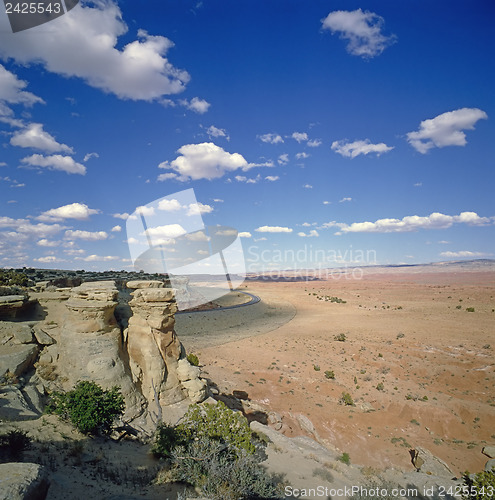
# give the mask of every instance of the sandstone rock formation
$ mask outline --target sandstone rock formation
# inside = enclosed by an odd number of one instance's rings
[[[121,331],[114,316],[114,310],[117,303],[117,296],[118,292],[113,282],[109,281],[102,282],[88,282],[72,289],[70,297],[66,304],[67,311],[60,332],[58,343],[58,365],[60,373],[66,378],[67,384],[71,386],[81,380],[93,380],[105,388],[119,386],[125,399],[126,407],[125,419],[132,419],[142,413],[143,403],[142,397],[136,389],[126,368],[125,363],[126,355],[122,340]]]
[[[181,401],[188,398],[195,402],[203,400],[206,395],[206,382],[200,378],[199,369],[191,366],[185,357],[185,352],[174,330],[176,306],[173,289],[160,287],[155,281],[128,282],[128,286],[136,289],[132,294],[133,298],[129,303],[132,313],[128,323],[128,329],[124,332],[133,380],[147,401],[149,406],[155,408],[159,416],[164,407]]]

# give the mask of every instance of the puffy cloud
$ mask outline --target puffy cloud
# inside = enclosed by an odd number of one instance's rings
[[[299,143],[306,141],[308,141],[308,137],[307,133],[295,132],[290,136],[294,139]]]
[[[225,129],[221,129],[212,125],[207,129],[207,133],[211,139],[211,136],[215,138],[220,137],[224,137],[228,140],[230,140],[230,138],[227,133]]]
[[[322,143],[322,141],[318,139],[312,139],[314,140],[310,140],[307,142],[307,146],[312,147],[317,147],[321,145]]]
[[[342,198],[340,201],[339,199],[339,203],[348,202],[352,201],[352,198],[350,197],[346,197]]]
[[[311,231],[307,234],[303,232],[299,232],[298,235],[300,237],[319,237],[319,233],[315,230],[309,230]]]
[[[98,241],[107,239],[108,235],[105,231],[101,231],[93,232],[81,230],[66,230],[65,233],[65,239],[79,239],[87,241]]]
[[[253,235],[249,232],[239,232],[238,235],[239,237],[244,238],[251,238],[252,236]]]
[[[21,159],[21,163],[29,166],[47,168],[50,170],[64,171],[68,174],[73,174],[86,175],[86,168],[83,164],[78,163],[70,156],[55,155],[45,156],[38,154],[35,154]]]
[[[43,130],[43,125],[39,123],[30,123],[25,128],[14,133],[10,141],[10,145],[27,148],[37,149],[48,153],[63,152],[73,154],[72,148],[64,144],[58,143],[52,135]]]
[[[225,173],[240,169],[247,170],[254,165],[248,163],[242,155],[238,153],[230,153],[213,143],[190,144],[182,146],[177,152],[181,155],[171,162],[166,161],[160,164],[159,168],[172,170],[175,172],[174,176],[177,180],[182,181],[205,179],[211,180],[222,177]],[[164,180],[161,175],[158,180]]]
[[[122,227],[119,225],[115,225],[117,226],[112,227],[111,232],[120,232],[122,231]]]
[[[185,229],[179,224],[170,224],[149,228],[145,231],[145,235],[150,238],[153,245],[159,245],[168,244],[173,242],[175,238],[185,235],[187,233]]]
[[[143,30],[138,30],[137,39],[128,43],[121,49],[117,47],[119,37],[127,33],[127,25],[123,22],[121,12],[117,4],[110,0],[100,0],[93,6],[78,4],[70,13],[42,26],[43,36],[34,36],[36,28],[20,32],[13,36],[3,38],[0,48],[0,56],[5,59],[12,58],[21,64],[38,63],[43,65],[48,71],[68,77],[79,77],[92,86],[116,95],[121,99],[152,100],[166,94],[175,94],[181,92],[190,78],[188,73],[174,67],[165,56],[174,43],[162,36],[152,36]]]
[[[195,97],[190,100],[180,100],[180,104],[186,107],[186,108],[199,114],[203,114],[207,112],[211,104],[205,100]]]
[[[396,41],[395,35],[387,36],[383,35],[381,31],[384,23],[383,18],[374,13],[368,11],[364,12],[360,9],[353,11],[336,11],[330,12],[326,18],[322,20],[322,28],[330,30],[332,34],[339,33],[342,39],[348,40],[347,50],[350,54],[366,58],[371,58],[380,54],[390,45]]]
[[[279,176],[266,176],[265,179],[266,180],[273,182],[279,180]]]
[[[390,147],[383,143],[376,144],[372,144],[369,139],[364,140],[358,140],[353,142],[339,141],[334,141],[331,146],[331,149],[344,157],[354,158],[361,154],[366,155],[371,153],[375,153],[379,156],[384,153],[391,151],[394,147]]]
[[[118,260],[121,258],[117,256],[101,256],[94,254],[82,258],[78,258],[75,260],[81,260],[87,262],[93,262],[102,261],[104,262]]]
[[[312,189],[313,187],[313,186],[309,184],[306,184],[302,186],[303,188],[308,189]]]
[[[328,205],[332,203],[333,202],[327,201],[323,201],[324,206],[325,205]]]
[[[289,156],[286,152],[285,154],[280,155],[277,161],[281,165],[285,165],[289,163]]]
[[[420,229],[445,229],[450,227],[456,223],[461,223],[471,225],[486,225],[491,223],[492,219],[485,217],[481,217],[474,212],[463,212],[458,215],[453,216],[435,212],[427,216],[407,216],[401,219],[391,219],[393,218],[380,219],[374,222],[365,222],[353,223],[349,225],[342,223],[333,222],[324,224],[324,227],[329,227],[336,226],[340,228],[340,232],[336,234],[355,232],[382,233],[399,232],[409,232],[416,231]]]
[[[468,251],[460,251],[454,252],[450,251],[440,252],[440,256],[449,258],[454,257],[470,257],[468,258],[484,257],[494,255],[491,253],[478,252]]]
[[[309,158],[310,155],[305,152],[301,152],[296,154],[296,159],[305,159]]]
[[[210,213],[213,211],[213,207],[209,205],[198,202],[197,203],[193,203],[188,206],[188,210],[186,215],[190,216],[199,215]]]
[[[255,231],[265,233],[290,233],[294,230],[292,228],[276,226],[262,226],[255,229]]]
[[[267,143],[273,144],[282,143],[284,142],[283,138],[278,134],[272,133],[269,133],[258,136],[261,141]]]
[[[38,247],[39,246],[44,247],[55,247],[59,245],[61,243],[57,241],[51,241],[47,239],[42,239],[37,242]]]
[[[36,103],[44,103],[43,99],[31,93],[24,90],[27,86],[27,82],[18,79],[16,75],[7,70],[4,66],[0,64],[0,103],[4,102],[12,104],[22,104],[26,106],[30,106]],[[10,114],[7,110],[6,114]]]
[[[441,114],[432,119],[428,119],[421,122],[418,131],[410,132],[407,135],[408,142],[419,152],[424,154],[434,147],[457,146],[465,146],[467,142],[465,133],[462,130],[473,130],[477,121],[481,119],[487,119],[488,115],[483,111],[477,108],[463,108]]]
[[[43,263],[50,263],[61,262],[65,262],[65,260],[52,255],[48,256],[32,259],[36,262]]]
[[[99,210],[94,209],[90,209],[87,205],[78,203],[71,203],[73,204],[66,205],[43,212],[37,219],[44,222],[58,222],[68,218],[80,220],[87,220],[91,215],[99,213]]]
[[[245,176],[238,175],[234,178],[239,182],[244,182],[247,184],[255,184],[260,180],[261,176],[259,175],[255,178],[248,178]]]
[[[128,219],[130,214],[126,213],[116,213],[111,215],[115,218],[118,218],[123,220],[127,220]]]
[[[174,199],[168,200],[170,199],[164,199],[159,202],[158,209],[164,211],[178,211],[182,209],[182,205],[181,204],[178,200]]]

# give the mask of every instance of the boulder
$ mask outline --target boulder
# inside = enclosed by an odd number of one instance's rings
[[[17,343],[24,344],[29,344],[33,342],[33,336],[31,327],[25,324],[20,323],[16,329],[14,331],[14,336]]]
[[[39,413],[34,410],[26,400],[21,391],[16,386],[10,385],[8,386],[0,387],[0,419],[10,421],[32,420],[33,419],[39,418]]]
[[[177,374],[180,381],[183,382],[191,380],[196,379],[200,376],[201,371],[199,367],[191,365],[187,359],[183,358],[178,361]]]
[[[41,345],[47,346],[55,343],[55,340],[46,332],[40,327],[35,327],[33,330],[37,342]]]
[[[30,463],[13,463],[0,464],[0,500],[43,500],[46,498],[49,486],[48,476],[45,468],[38,464]]]
[[[495,458],[495,446],[484,446],[482,449],[482,453],[486,456],[490,458]]]
[[[16,344],[12,345],[5,345],[0,348],[0,377],[4,375],[8,372],[16,376],[19,376],[29,369],[33,364],[39,351],[39,347],[35,344]]]
[[[495,469],[495,459],[491,459],[487,461],[484,468],[484,471],[488,472],[492,472],[493,469]]]

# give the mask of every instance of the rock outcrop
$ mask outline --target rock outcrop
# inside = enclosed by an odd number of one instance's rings
[[[6,463],[0,465],[0,500],[45,500],[49,486],[48,477],[46,471],[41,465],[30,463]]]
[[[160,286],[154,281],[128,282],[128,287],[135,288],[129,305],[133,311],[128,323],[128,329],[124,332],[133,380],[147,401],[150,408],[156,408],[158,416],[165,407],[188,398],[195,402],[203,400],[206,396],[206,382],[200,378],[199,369],[191,366],[185,357],[185,352],[174,330],[175,320],[174,315],[177,309],[173,289]]]
[[[69,299],[66,304],[67,311],[60,330],[58,345],[58,369],[65,378],[68,385],[72,386],[80,380],[93,380],[105,388],[119,386],[125,399],[126,407],[125,419],[130,420],[142,413],[144,401],[131,380],[130,374],[125,363],[127,357],[122,340],[121,330],[114,316],[118,292],[113,282],[109,281],[102,282],[88,282],[72,289]]]

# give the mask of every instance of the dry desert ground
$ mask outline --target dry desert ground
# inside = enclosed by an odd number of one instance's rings
[[[426,448],[447,463],[455,474],[482,470],[487,459],[481,453],[482,446],[495,442],[495,270],[467,271],[440,271],[407,269],[368,270],[361,279],[347,279],[343,276],[317,281],[288,282],[256,281],[245,282],[240,289],[262,297],[262,303],[232,311],[210,312],[208,317],[189,319],[186,314],[177,316],[176,331],[188,350],[198,354],[205,372],[223,394],[245,391],[251,403],[278,413],[282,418],[282,432],[288,436],[309,434],[329,447],[349,454],[353,463],[380,469],[388,467],[413,470],[408,449],[418,446]],[[343,393],[349,393],[355,406],[338,403]],[[324,297],[337,297],[346,302],[332,302]]]

